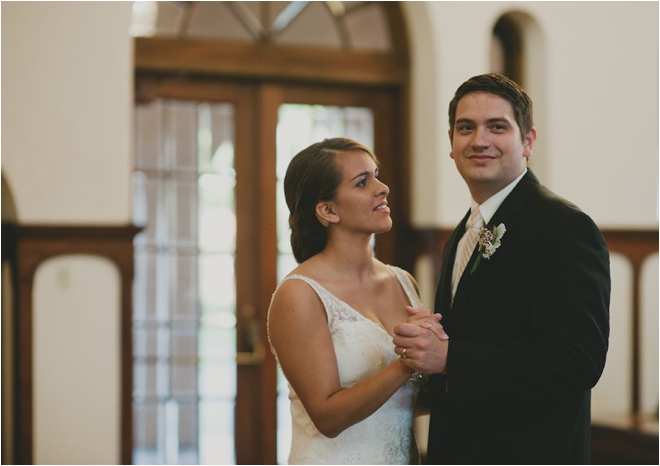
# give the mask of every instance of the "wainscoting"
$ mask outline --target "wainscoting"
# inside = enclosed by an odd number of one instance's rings
[[[120,289],[120,331],[121,335],[119,420],[121,434],[119,455],[121,463],[130,465],[132,452],[132,420],[131,415],[132,371],[132,283],[134,270],[133,259],[133,237],[141,230],[133,226],[23,226],[2,223],[2,261],[8,264],[9,276],[3,275],[3,292],[7,289],[12,298],[7,309],[2,309],[13,314],[11,321],[14,336],[12,374],[2,374],[13,380],[14,396],[11,419],[2,421],[12,431],[2,439],[11,444],[12,458],[3,458],[14,464],[34,464],[34,395],[33,348],[34,344],[33,315],[34,280],[37,269],[48,259],[59,256],[83,255],[105,258],[115,265],[119,273]]]
[[[592,429],[591,450],[591,464],[659,464],[659,446],[658,435],[644,432],[633,428],[625,429],[593,425]]]

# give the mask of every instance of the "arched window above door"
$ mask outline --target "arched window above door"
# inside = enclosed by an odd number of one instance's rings
[[[296,1],[292,2],[270,2],[266,1],[248,2],[241,1],[229,2],[155,2],[140,1],[134,3],[132,32],[133,36],[174,36],[182,38],[204,38],[281,45],[321,46],[345,50],[365,50],[386,52],[391,49],[392,39],[386,9],[381,2],[358,1],[354,2],[329,1],[321,2]]]
[[[135,63],[137,73],[167,73],[222,76],[241,79],[245,77],[382,86],[402,85],[407,82],[408,46],[402,14],[398,2],[265,2],[134,2],[131,32],[135,37]]]

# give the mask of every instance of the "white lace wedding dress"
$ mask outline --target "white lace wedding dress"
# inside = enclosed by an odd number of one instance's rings
[[[333,439],[325,437],[317,430],[297,395],[289,384],[293,430],[289,464],[420,464],[413,434],[413,411],[417,388],[414,382],[408,381],[380,408],[366,419],[352,426]],[[341,387],[348,388],[368,378],[396,359],[392,338],[381,326],[367,318],[333,295],[317,282],[303,275],[291,275],[283,280],[299,279],[309,284],[319,296],[324,304],[338,364]],[[422,306],[413,285],[404,271],[396,267],[390,266],[400,282],[412,306]]]

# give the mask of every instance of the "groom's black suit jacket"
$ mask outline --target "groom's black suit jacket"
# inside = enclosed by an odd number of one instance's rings
[[[476,249],[460,281],[453,304],[451,300],[451,277],[457,244],[464,232],[466,216],[450,237],[443,253],[441,271],[434,310],[443,315],[442,323],[450,337],[447,361],[447,375],[435,375],[430,378],[431,419],[428,450],[428,464],[576,464],[588,462],[590,430],[590,389],[596,384],[603,370],[608,346],[610,285],[609,256],[602,234],[592,220],[575,206],[541,186],[529,170],[496,212],[488,226],[504,224],[506,228],[501,244],[489,260],[482,259],[474,274],[469,273],[478,255]]]

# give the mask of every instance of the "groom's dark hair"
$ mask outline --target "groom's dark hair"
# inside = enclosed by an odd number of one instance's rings
[[[532,101],[522,87],[507,77],[503,75],[495,73],[490,73],[472,77],[461,85],[457,90],[452,100],[449,105],[449,119],[450,131],[453,136],[456,111],[460,99],[469,94],[476,93],[488,93],[502,98],[506,100],[511,104],[516,121],[521,131],[521,137],[524,141],[525,137],[533,127],[533,106]]]

